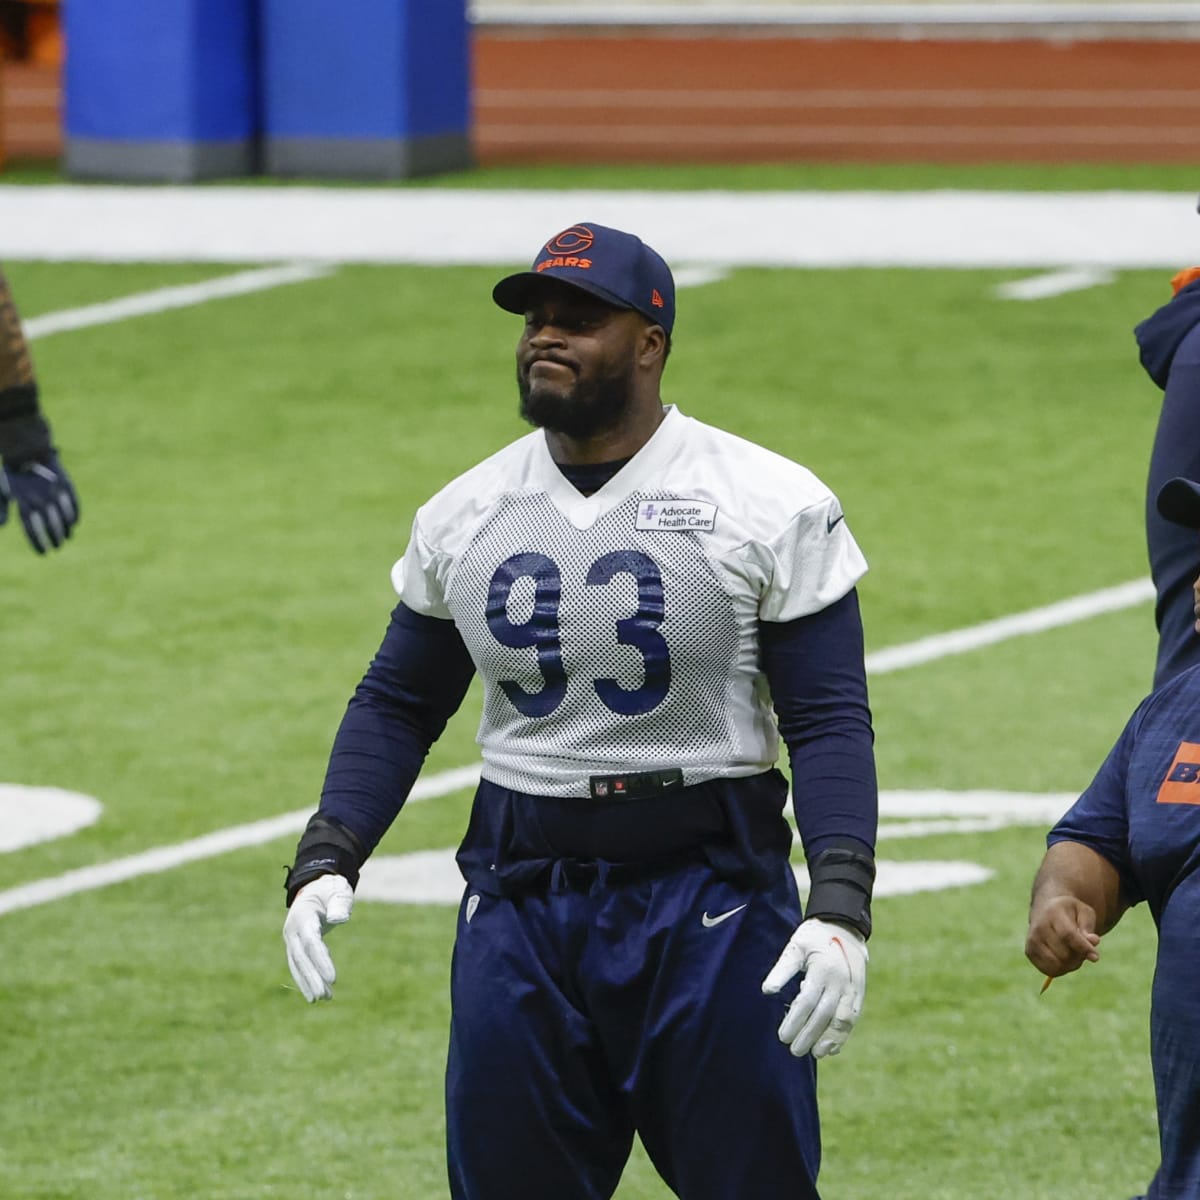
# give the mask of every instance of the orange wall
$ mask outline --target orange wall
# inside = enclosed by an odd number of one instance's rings
[[[907,40],[875,37],[700,37],[681,34],[587,39],[483,36],[475,46],[477,150],[482,162],[907,160],[936,162],[1039,161],[1200,162],[1200,41]]]

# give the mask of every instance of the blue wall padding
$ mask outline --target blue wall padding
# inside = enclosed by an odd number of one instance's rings
[[[139,141],[229,142],[253,138],[258,127],[257,0],[70,0],[65,6],[65,121],[68,137]]]
[[[263,131],[268,137],[397,139],[466,132],[469,120],[469,42],[464,0],[318,0],[261,0]]]

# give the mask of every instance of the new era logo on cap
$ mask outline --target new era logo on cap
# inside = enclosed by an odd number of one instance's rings
[[[635,235],[590,222],[580,222],[565,229],[548,240],[534,260],[530,270],[505,277],[493,288],[493,298],[500,307],[517,314],[526,311],[530,290],[538,279],[550,277],[575,286],[617,307],[636,310],[671,334],[675,316],[675,288],[670,269],[662,257]]]

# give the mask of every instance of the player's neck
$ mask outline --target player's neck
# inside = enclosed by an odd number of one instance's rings
[[[619,426],[587,438],[576,438],[548,429],[544,431],[551,458],[557,463],[568,465],[587,465],[600,464],[631,458],[649,441],[666,415],[665,409],[657,399],[653,404],[633,409]]]

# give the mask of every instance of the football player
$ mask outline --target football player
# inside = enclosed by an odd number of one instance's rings
[[[1100,959],[1101,939],[1132,905],[1145,901],[1155,922],[1158,944],[1150,1007],[1150,1042],[1162,1161],[1142,1200],[1169,1200],[1200,1195],[1200,942],[1196,917],[1200,886],[1200,826],[1196,819],[1200,798],[1200,665],[1175,672],[1138,706],[1090,786],[1048,835],[1048,848],[1034,883],[1026,946],[1027,957],[1049,980]],[[1159,515],[1196,535],[1200,527],[1200,483],[1180,478],[1167,481],[1156,498]],[[1200,610],[1199,587],[1192,602]]]
[[[1159,637],[1154,686],[1160,686],[1181,671],[1200,662],[1200,639],[1196,635],[1192,610],[1192,584],[1200,573],[1200,539],[1195,532],[1163,517],[1156,505],[1156,497],[1167,481],[1177,476],[1200,480],[1200,435],[1196,419],[1200,406],[1200,267],[1180,271],[1172,281],[1173,297],[1135,328],[1142,366],[1164,394],[1150,461],[1146,499],[1146,530],[1151,571],[1156,591],[1156,621]]]
[[[48,424],[39,408],[38,391],[28,347],[7,279],[0,271],[0,465],[0,526],[7,522],[10,500],[14,503],[31,546],[40,554],[62,545],[79,519],[79,502],[71,480],[58,458]]]
[[[820,1150],[815,1059],[839,1053],[860,1015],[866,979],[877,796],[857,583],[867,567],[834,494],[805,467],[663,404],[659,389],[676,319],[674,281],[665,260],[632,234],[586,222],[558,233],[536,256],[531,269],[500,280],[492,297],[524,322],[515,353],[521,414],[536,429],[450,483],[417,512],[408,546],[391,575],[401,602],[337,733],[322,794],[288,877],[284,938],[294,982],[309,1001],[330,997],[336,973],[322,935],[349,918],[359,870],[397,814],[427,753],[478,671],[485,691],[478,737],[484,768],[458,859],[465,881],[452,968],[452,1017],[446,1089],[450,1192],[457,1200],[585,1200],[613,1195],[637,1132],[666,1183],[685,1200],[816,1195]],[[780,733],[790,752],[794,812],[812,880],[802,914],[784,811],[788,784],[776,767]]]
[[[1164,396],[1150,462],[1146,501],[1146,526],[1159,636],[1153,691],[1136,710],[1091,785],[1048,835],[1048,848],[1034,882],[1026,946],[1027,957],[1049,980],[1099,960],[1101,939],[1133,904],[1146,900],[1158,931],[1158,953],[1151,1000],[1151,1047],[1162,1160],[1143,1200],[1200,1195],[1200,1044],[1198,1040],[1196,906],[1191,894],[1200,887],[1200,830],[1193,819],[1200,801],[1200,727],[1196,718],[1200,671],[1200,483],[1200,443],[1195,419],[1200,396],[1200,268],[1188,268],[1172,279],[1172,298],[1135,328],[1141,363]]]

